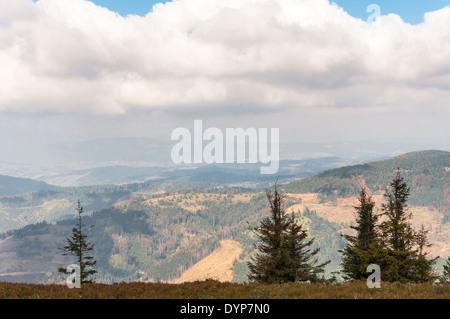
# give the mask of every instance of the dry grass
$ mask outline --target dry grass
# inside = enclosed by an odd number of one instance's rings
[[[110,285],[103,285],[97,284],[85,285],[80,289],[70,289],[65,286],[57,285],[35,285],[0,283],[0,299],[129,299],[450,299],[450,284],[440,285],[419,284],[415,285],[408,284],[402,285],[383,283],[380,289],[368,289],[365,282],[358,282],[334,285],[302,284],[266,285],[222,283],[215,281],[206,281],[185,284],[137,283],[125,283]]]

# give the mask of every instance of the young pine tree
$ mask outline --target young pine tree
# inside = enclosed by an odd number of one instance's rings
[[[381,268],[382,261],[380,259],[382,247],[379,241],[379,235],[377,230],[379,217],[374,211],[375,204],[372,199],[367,193],[366,189],[362,187],[358,201],[359,200],[360,204],[354,207],[356,211],[356,225],[350,227],[357,232],[355,236],[347,235],[341,235],[346,239],[348,243],[347,247],[339,251],[342,255],[341,267],[342,267],[343,278],[347,280],[359,280],[366,279],[369,275],[366,270],[370,264],[378,264]]]
[[[88,228],[84,228],[85,225],[82,222],[83,206],[82,208],[80,200],[78,200],[77,206],[78,220],[77,224],[72,230],[72,238],[67,238],[67,246],[60,248],[63,252],[62,255],[65,256],[69,255],[77,257],[77,261],[80,268],[80,274],[81,284],[92,283],[93,279],[88,278],[98,272],[92,268],[96,263],[94,259],[90,254],[94,248],[94,244],[88,243],[86,241],[87,237],[86,232],[89,229],[93,228],[95,226],[91,226]],[[68,274],[66,268],[59,268],[58,271],[64,274]]]
[[[433,266],[436,262],[438,258],[430,259],[428,257],[430,253],[425,250],[431,246],[427,239],[429,231],[426,231],[423,225],[416,235],[416,243],[418,247],[417,256],[415,262],[415,266],[411,272],[413,277],[412,280],[416,282],[423,282],[421,283],[432,282],[439,278],[438,277],[435,272]]]
[[[302,227],[297,225],[293,215],[289,218],[285,213],[283,206],[284,198],[275,187],[274,195],[269,191],[265,191],[270,204],[271,216],[263,219],[259,227],[252,229],[261,242],[254,245],[258,251],[248,264],[250,272],[249,279],[252,282],[271,284],[272,283],[280,283],[311,280],[316,280],[318,274],[322,272],[325,265],[329,262],[315,266],[317,260],[315,256],[319,252],[319,248],[312,251],[308,248],[313,244],[313,240],[304,243],[307,233],[302,231]]]

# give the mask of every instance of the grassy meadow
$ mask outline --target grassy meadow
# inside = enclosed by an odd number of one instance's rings
[[[318,284],[300,284],[296,283],[269,285],[222,283],[215,281],[198,282],[181,284],[149,283],[119,283],[111,285],[97,284],[83,285],[81,289],[70,289],[63,285],[41,285],[0,283],[0,299],[450,299],[450,283],[443,285],[417,284],[383,283],[380,289],[368,289],[365,282],[356,282],[330,285]]]

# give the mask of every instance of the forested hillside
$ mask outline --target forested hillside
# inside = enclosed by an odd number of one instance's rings
[[[75,216],[76,199],[82,199],[84,204],[85,211],[90,213],[104,209],[109,208],[114,204],[120,201],[126,200],[136,196],[154,194],[167,191],[169,192],[185,188],[194,189],[215,186],[209,183],[168,182],[152,181],[154,182],[139,183],[120,185],[108,185],[77,187],[65,187],[0,197],[0,233],[6,231],[23,227],[27,225],[44,221],[53,222]]]
[[[262,192],[247,192],[243,189],[229,190],[218,190],[213,191],[166,194],[142,197],[123,202],[111,209],[103,210],[85,218],[84,224],[96,226],[88,235],[91,241],[95,243],[94,255],[97,261],[97,281],[106,283],[141,280],[148,281],[171,281],[176,279],[191,266],[206,257],[218,247],[221,240],[230,238],[242,244],[245,253],[235,262],[235,281],[245,281],[247,276],[246,262],[253,249],[254,239],[248,229],[249,225],[256,225],[267,213],[267,200]],[[50,282],[61,280],[55,272],[57,267],[70,263],[70,260],[59,257],[60,252],[56,248],[62,246],[67,235],[74,223],[74,219],[68,219],[52,225],[45,223],[30,225],[19,230],[8,232],[0,244],[0,268],[3,273],[12,273],[25,272],[27,276],[8,277],[12,281]],[[337,266],[339,257],[336,251],[344,245],[338,233],[341,226],[327,221],[308,211],[299,218],[316,238],[323,252],[321,259],[330,259],[334,260],[333,269]],[[15,258],[4,259],[3,257],[15,253]]]
[[[5,196],[38,191],[51,189],[53,187],[43,182],[31,179],[14,177],[4,175],[0,175],[0,196]]]
[[[402,155],[386,160],[328,170],[313,177],[305,178],[289,184],[284,187],[285,191],[289,193],[321,193],[332,199],[338,197],[344,197],[357,195],[362,185],[366,185],[373,194],[378,194],[384,191],[392,177],[395,170],[399,168],[411,188],[410,205],[433,206],[448,216],[450,207],[450,152],[438,151],[421,151]],[[447,217],[446,222],[450,221]]]

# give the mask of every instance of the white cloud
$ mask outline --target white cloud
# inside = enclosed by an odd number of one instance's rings
[[[243,105],[259,105],[263,108],[312,108],[317,107],[378,109],[384,112],[403,110],[425,110],[433,107],[447,115],[450,92],[450,7],[426,14],[424,24],[411,26],[396,15],[381,16],[372,26],[350,16],[336,5],[331,5],[326,0],[181,0],[158,5],[145,17],[133,16],[123,17],[85,0],[39,0],[36,4],[29,0],[0,0],[0,112],[124,114],[131,109],[166,109],[195,106],[213,108],[237,101]]]

